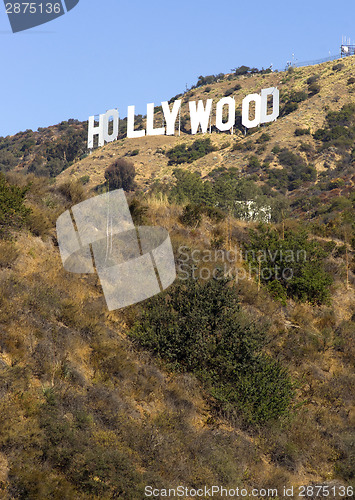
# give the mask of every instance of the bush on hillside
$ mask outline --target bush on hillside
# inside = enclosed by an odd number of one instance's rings
[[[297,232],[289,230],[285,232],[284,238],[274,229],[261,225],[255,230],[250,230],[250,242],[245,248],[248,261],[258,275],[260,267],[260,281],[269,287],[275,292],[279,289],[289,297],[303,302],[308,301],[314,304],[326,303],[330,296],[329,286],[333,281],[325,269],[324,261],[329,252],[324,249],[314,240],[309,240],[306,232],[302,231]]]
[[[299,103],[304,101],[307,100],[307,93],[303,91],[292,91],[289,96],[289,100],[290,102]]]
[[[7,172],[16,166],[19,162],[19,158],[16,158],[16,157],[12,152],[5,149],[0,149],[0,171],[3,172]]]
[[[186,202],[195,203],[199,203],[203,201],[206,187],[199,174],[195,172],[190,172],[186,170],[180,169],[174,169],[174,175],[176,179],[176,183],[172,188],[169,195],[169,200],[172,202],[182,203]]]
[[[308,86],[308,91],[310,96],[313,96],[319,93],[321,89],[320,85],[317,83],[313,83]]]
[[[31,211],[30,209],[26,207],[24,203],[26,194],[30,186],[23,188],[9,184],[2,173],[0,173],[0,237],[5,237],[9,236],[9,231],[12,227],[17,229],[24,225],[28,218]]]
[[[184,207],[181,217],[180,215],[180,222],[185,225],[188,226],[196,228],[200,225],[202,217],[203,209],[204,208],[200,205],[189,204]]]
[[[306,85],[310,85],[318,81],[320,77],[320,75],[318,74],[314,75],[313,75],[307,79],[306,83],[308,84]]]
[[[189,203],[197,205],[201,204],[214,209],[218,209],[218,213],[223,212],[238,215],[239,211],[236,202],[243,201],[254,200],[258,206],[268,204],[259,186],[252,179],[241,178],[237,177],[234,169],[220,171],[216,169],[210,173],[211,180],[207,180],[203,181],[198,173],[193,173],[177,168],[174,172],[177,181],[170,191],[169,198],[170,202],[185,203]],[[261,165],[255,156],[250,161],[253,166]]]
[[[199,87],[204,85],[211,84],[223,79],[225,75],[222,73],[215,75],[210,75],[204,76],[200,75],[196,84],[193,88]]]
[[[270,141],[271,137],[269,134],[264,132],[260,136],[257,140],[256,143],[261,144],[265,143]]]
[[[283,107],[281,108],[280,115],[283,116],[287,115],[297,110],[298,108],[299,103],[305,101],[308,97],[306,92],[302,91],[293,91],[289,94],[285,94],[282,99],[285,103]]]
[[[310,135],[310,128],[296,128],[294,134],[295,132],[295,136]]]
[[[110,190],[119,189],[123,189],[126,191],[131,191],[134,189],[135,185],[134,179],[136,174],[134,164],[124,159],[118,159],[105,170],[105,178],[108,184]]]
[[[209,137],[205,139],[196,139],[189,147],[185,144],[180,144],[169,150],[165,153],[169,160],[169,165],[185,163],[191,163],[199,158],[203,157],[211,152],[216,150],[215,146],[212,143]]]
[[[225,97],[227,97],[231,95],[235,92],[240,90],[242,88],[240,84],[236,84],[235,86],[231,88],[226,90],[224,94]]]
[[[226,215],[223,211],[217,208],[212,206],[208,206],[204,203],[194,204],[190,203],[184,207],[182,214],[180,217],[180,222],[186,226],[197,228],[200,224],[202,219],[202,215],[209,217],[212,221],[216,223],[220,222],[225,219]]]
[[[241,415],[245,421],[254,424],[261,424],[279,417],[286,412],[293,396],[292,383],[286,371],[281,365],[261,352],[265,339],[265,333],[261,327],[252,322],[242,313],[235,287],[221,274],[204,284],[190,278],[187,282],[180,281],[166,293],[155,297],[145,304],[140,317],[129,334],[140,345],[168,363],[169,368],[179,371],[193,372],[202,380],[219,407],[228,413]]]
[[[290,151],[286,147],[278,153],[278,157],[280,164],[286,168],[288,179],[288,184],[287,186],[289,190],[294,190],[301,186],[303,182],[315,181],[317,177],[316,169],[312,166],[307,164],[303,158],[299,155]]]
[[[83,183],[79,180],[73,181],[67,181],[59,185],[58,189],[61,194],[65,196],[68,201],[73,204],[77,204],[85,199],[85,192],[83,187]]]
[[[323,142],[325,147],[334,146],[338,147],[342,149],[351,147],[355,139],[355,103],[350,103],[345,105],[338,111],[331,111],[326,116],[326,122],[324,127],[317,130],[313,135],[315,139]]]
[[[264,69],[263,67],[260,71],[258,68],[254,67],[250,67],[243,65],[239,67],[238,67],[234,70],[234,74],[237,76],[247,75],[256,74],[268,74],[272,72],[271,68]]]
[[[281,116],[285,116],[297,110],[298,108],[298,104],[295,102],[287,102],[281,110],[280,113]]]

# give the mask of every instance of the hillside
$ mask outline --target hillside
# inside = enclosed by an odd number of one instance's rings
[[[34,173],[38,176],[56,177],[62,170],[67,168],[73,161],[77,160],[86,155],[87,135],[87,123],[72,119],[67,120],[59,124],[45,128],[39,128],[36,132],[29,130],[15,134],[14,136],[0,137],[0,168],[2,172],[13,171]]]
[[[313,137],[317,130],[325,126],[327,113],[341,110],[343,106],[354,102],[354,57],[303,68],[296,68],[291,71],[278,73],[241,75],[226,75],[220,82],[203,85],[192,89],[183,95],[182,118],[188,114],[188,101],[211,98],[217,100],[226,95],[233,95],[240,106],[244,97],[263,88],[277,86],[281,94],[281,115],[276,122],[252,130],[245,136],[240,127],[235,129],[235,135],[213,132],[212,134],[192,136],[188,134],[189,124],[186,119],[185,131],[179,136],[167,136],[133,139],[123,139],[96,150],[86,158],[60,174],[60,179],[72,179],[89,176],[89,187],[93,188],[104,181],[104,170],[116,157],[131,156],[138,174],[137,179],[143,190],[148,190],[152,183],[158,180],[167,183],[172,182],[174,165],[169,165],[169,158],[163,153],[180,144],[191,145],[197,138],[210,137],[216,147],[215,151],[191,163],[182,165],[184,169],[197,172],[205,179],[211,171],[218,168],[227,169],[235,168],[238,175],[253,179],[261,186],[270,186],[274,189],[285,192],[292,202],[305,197],[327,203],[335,197],[348,194],[354,187],[354,173],[351,154],[353,146],[334,141],[322,142]],[[299,156],[308,165],[312,165],[316,170],[316,176],[291,191],[274,172],[284,167],[277,153],[278,148],[286,149]],[[156,122],[159,127],[162,120],[159,110],[156,114]],[[301,207],[302,212],[309,212],[309,206]]]
[[[238,103],[249,93],[275,85],[281,90],[281,115],[276,122],[245,134],[236,122],[235,134],[188,135],[188,122],[182,136],[118,140],[85,156],[85,123],[71,122],[34,132],[25,132],[0,140],[0,154],[10,153],[17,158],[16,164],[1,164],[0,189],[0,497],[6,499],[144,499],[144,487],[197,489],[214,485],[260,491],[253,498],[283,498],[283,487],[314,486],[302,498],[353,498],[355,407],[354,403],[355,287],[354,159],[355,142],[354,58],[278,73],[231,74],[192,89],[183,95],[183,115],[187,113],[187,100],[223,97],[232,89]],[[127,195],[135,224],[166,227],[171,237],[178,274],[176,282],[164,293],[123,310],[108,312],[97,275],[74,275],[63,270],[54,227],[58,216],[73,205],[106,190],[104,171],[119,157],[133,162],[137,175]],[[271,205],[271,223],[264,224],[241,217],[234,202],[254,199],[260,206]],[[190,152],[176,147],[185,143],[202,157],[186,162],[170,161]],[[69,160],[67,154],[73,136],[79,141]],[[47,168],[59,160],[59,174]],[[36,157],[41,158],[38,168],[29,168]],[[243,258],[228,259],[237,250]],[[291,279],[282,273],[292,267]],[[309,131],[295,136],[296,128]],[[162,119],[157,108],[157,124]]]

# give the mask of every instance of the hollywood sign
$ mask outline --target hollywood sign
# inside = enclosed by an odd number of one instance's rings
[[[242,124],[247,128],[252,128],[264,123],[273,122],[279,115],[279,92],[277,88],[273,87],[261,90],[261,94],[251,94],[245,97],[242,102]],[[128,106],[127,115],[127,138],[136,138],[145,136],[174,135],[176,130],[176,123],[179,115],[179,131],[180,125],[181,100],[175,100],[171,108],[166,100],[161,103],[164,119],[164,127],[154,128],[154,103],[147,104],[146,129],[135,130],[135,106]],[[107,143],[117,140],[119,133],[119,113],[117,109],[112,109],[99,116],[98,124],[95,124],[95,116],[90,116],[88,122],[88,149],[94,149],[94,137],[98,135],[98,146],[100,147]],[[202,100],[189,102],[191,134],[195,134],[200,131],[205,134],[211,126],[211,116],[213,99],[207,99],[205,105]],[[233,131],[236,115],[236,105],[234,97],[224,97],[217,102],[215,111],[216,127],[220,132]],[[272,96],[272,112],[268,113],[268,96]],[[250,105],[254,101],[254,118],[250,119]],[[224,120],[225,107],[227,110],[227,119]]]

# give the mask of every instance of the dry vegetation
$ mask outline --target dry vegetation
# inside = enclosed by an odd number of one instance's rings
[[[338,110],[345,104],[353,101],[354,84],[348,84],[348,79],[354,75],[354,57],[349,57],[342,61],[343,67],[339,70],[333,70],[335,63],[331,61],[320,65],[296,69],[292,72],[257,74],[250,76],[235,76],[230,80],[226,78],[219,82],[192,89],[183,95],[182,114],[188,116],[188,101],[213,98],[215,102],[224,96],[228,89],[234,89],[237,81],[242,86],[240,90],[232,91],[240,111],[243,97],[253,92],[260,92],[261,88],[277,86],[281,93],[281,103],[285,102],[292,92],[308,92],[307,80],[317,74],[320,92],[299,103],[298,109],[291,113],[281,117],[275,122],[267,126],[256,129],[253,134],[245,137],[243,133],[235,128],[234,135],[212,133],[211,137],[218,150],[186,166],[190,171],[199,171],[203,177],[216,167],[236,167],[242,173],[247,169],[249,156],[256,153],[261,163],[270,157],[270,168],[277,168],[279,164],[276,156],[272,154],[273,146],[278,145],[298,152],[304,143],[316,151],[316,143],[311,135],[296,136],[295,131],[302,123],[302,128],[310,129],[311,134],[323,125],[326,114],[331,110]],[[163,152],[181,143],[191,144],[196,137],[189,135],[189,123],[187,123],[187,132],[182,132],[181,136],[163,136],[134,139],[123,139],[99,149],[61,174],[61,178],[79,178],[85,175],[90,176],[89,187],[103,183],[105,170],[117,157],[130,156],[133,150],[139,153],[132,157],[138,174],[138,180],[143,187],[148,187],[154,179],[171,179],[173,168],[168,165],[168,159]],[[329,163],[331,170],[336,167],[337,156],[328,152],[327,158],[322,155],[316,155],[314,162],[319,171],[324,170],[324,162]],[[258,145],[258,139],[266,130],[271,139],[266,143]],[[157,126],[163,120],[159,111],[156,115]],[[233,151],[235,144],[240,144],[246,148]],[[302,156],[306,158],[307,154],[301,151]]]
[[[347,289],[337,270],[345,264],[337,258],[333,268],[332,302],[321,307],[287,300],[286,306],[276,301],[252,279],[235,284],[245,314],[267,328],[266,352],[288,369],[295,387],[295,398],[287,415],[262,425],[248,425],[242,419],[219,410],[199,379],[190,373],[170,373],[166,365],[131,343],[127,335],[144,304],[108,314],[97,277],[68,274],[62,268],[53,228],[57,216],[66,208],[84,197],[80,184],[52,185],[45,180],[11,175],[10,182],[22,185],[33,182],[25,197],[33,212],[26,228],[15,230],[11,239],[1,240],[0,278],[2,293],[0,311],[0,489],[3,498],[39,499],[56,498],[118,498],[135,500],[142,497],[144,484],[173,487],[182,484],[190,486],[221,484],[227,487],[278,487],[314,483],[351,484],[353,480],[353,436],[355,409],[353,401],[354,288]],[[171,234],[175,253],[180,245],[209,250],[217,233],[221,248],[240,246],[248,237],[248,228],[255,226],[229,218],[216,224],[205,215],[196,229],[180,223],[182,207],[168,203],[164,197],[151,197],[145,202],[147,223],[166,227]]]
[[[55,179],[26,174],[25,162],[0,181],[0,499],[143,499],[144,485],[173,488],[181,484],[192,487],[220,484],[226,487],[281,488],[285,485],[327,484],[355,486],[354,407],[355,312],[354,143],[326,145],[313,134],[325,126],[327,114],[353,102],[353,57],[348,58],[335,70],[333,62],[289,72],[236,76],[189,90],[183,97],[183,114],[187,112],[187,102],[192,99],[221,98],[233,88],[237,103],[249,93],[271,86],[279,86],[283,107],[299,99],[298,107],[266,127],[252,131],[246,136],[236,129],[233,136],[214,133],[210,137],[215,150],[182,168],[202,175],[189,177],[175,172],[165,153],[180,144],[192,145],[196,138],[184,133],[179,137],[152,137],[135,140],[122,139],[97,150],[83,160],[74,162]],[[314,267],[301,268],[296,290],[257,280],[255,276],[228,284],[239,298],[240,310],[245,326],[253,325],[265,334],[262,355],[283,368],[293,385],[293,397],[285,412],[259,422],[221,402],[213,379],[164,357],[163,352],[142,347],[132,333],[156,299],[108,313],[97,275],[75,275],[63,271],[55,230],[56,217],[71,206],[104,189],[105,169],[121,157],[135,163],[137,188],[127,196],[135,223],[164,226],[170,233],[177,263],[181,260],[181,245],[191,250],[224,252],[258,244],[249,231],[263,234],[257,223],[238,220],[228,202],[228,192],[234,204],[236,188],[247,198],[251,192],[276,203],[268,241],[282,247],[303,241],[314,257]],[[55,130],[45,132],[42,144],[59,138],[66,145],[66,136]],[[168,307],[175,290],[174,285],[164,296],[161,314],[173,312]],[[235,273],[247,270],[247,261],[233,263]],[[303,98],[300,93],[307,93],[316,82],[320,90]],[[216,262],[204,262],[203,266],[213,272]],[[82,134],[82,126],[75,122],[76,132]],[[272,172],[286,170],[283,178]],[[304,229],[310,233],[302,241]],[[316,81],[306,82],[317,74]]]

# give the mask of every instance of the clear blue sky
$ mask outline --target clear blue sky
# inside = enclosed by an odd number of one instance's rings
[[[136,112],[145,114],[145,104],[153,101],[157,105],[195,83],[198,76],[230,71],[234,67],[244,64],[249,66],[283,68],[293,53],[299,61],[321,58],[339,52],[342,33],[355,40],[355,5],[350,1],[343,10],[338,2],[301,0],[297,2],[275,0],[270,2],[233,0],[229,1],[194,0],[160,1],[80,0],[79,4],[67,14],[49,23],[25,32],[12,34],[4,6],[1,1],[0,10],[1,76],[0,81],[0,135],[10,135],[22,130],[51,125],[70,118],[87,119],[89,115],[100,113],[117,106],[122,117],[126,115],[128,105],[136,104]]]

